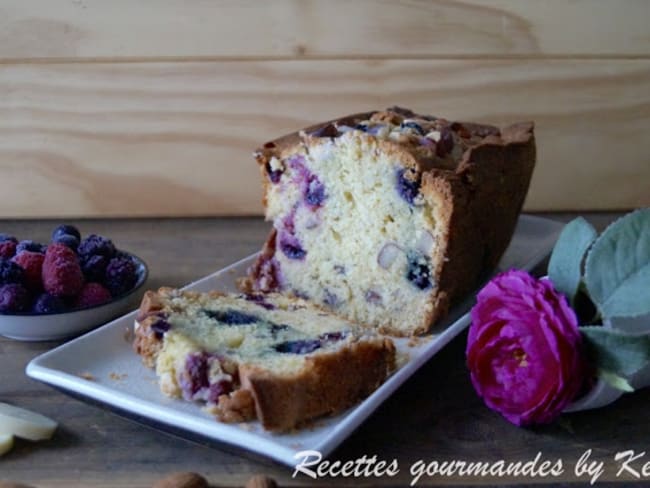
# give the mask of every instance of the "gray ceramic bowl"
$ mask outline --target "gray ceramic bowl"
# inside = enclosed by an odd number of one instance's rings
[[[136,285],[126,294],[114,298],[111,302],[84,309],[58,313],[44,314],[27,313],[21,314],[0,314],[0,335],[23,341],[39,341],[58,340],[78,335],[105,323],[137,307],[141,297],[141,290],[148,276],[148,268],[143,260],[133,254],[127,253],[136,264],[138,279]]]

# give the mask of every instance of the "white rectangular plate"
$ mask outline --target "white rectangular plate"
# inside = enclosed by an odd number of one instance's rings
[[[408,346],[408,339],[399,339],[395,341],[399,351],[408,354],[409,360],[377,390],[364,401],[338,416],[320,420],[314,426],[295,433],[278,435],[265,432],[257,422],[233,425],[220,423],[202,411],[199,405],[165,397],[159,390],[154,372],[144,367],[131,347],[130,334],[136,312],[128,314],[104,326],[54,349],[32,360],[27,367],[27,376],[49,384],[85,401],[101,405],[121,414],[190,438],[230,444],[294,467],[296,452],[309,449],[319,450],[325,457],[347,437],[385,400],[418,369],[469,324],[468,311],[475,297],[472,293],[466,300],[453,308],[448,318],[416,346]],[[524,215],[520,217],[514,237],[499,266],[500,270],[515,268],[531,269],[548,255],[562,227],[560,223],[542,218]],[[191,284],[185,288],[199,291],[218,290],[235,291],[235,279],[243,274],[255,256],[251,256],[243,260]]]

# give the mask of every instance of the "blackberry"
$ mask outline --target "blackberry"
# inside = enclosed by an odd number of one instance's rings
[[[80,256],[101,255],[110,258],[115,257],[116,249],[112,241],[109,239],[99,235],[91,234],[81,241],[77,249]]]
[[[18,243],[18,241],[15,237],[5,233],[0,233],[0,242],[10,241],[16,244]]]
[[[22,267],[16,263],[12,261],[4,259],[0,259],[0,284],[8,284],[12,283],[21,284],[24,279],[24,271]]]
[[[130,258],[119,257],[111,259],[106,267],[105,278],[104,282],[113,297],[121,295],[133,288],[137,281],[137,273],[136,266]]]
[[[6,284],[0,287],[0,313],[9,313],[22,312],[27,310],[29,306],[30,298],[29,294],[25,288],[22,285],[14,283]]]
[[[45,254],[47,246],[37,242],[30,240],[23,240],[18,243],[16,247],[16,255],[23,251],[27,251]]]
[[[104,282],[106,271],[109,261],[108,257],[101,255],[88,255],[86,256],[81,256],[80,261],[81,269],[87,282]]]

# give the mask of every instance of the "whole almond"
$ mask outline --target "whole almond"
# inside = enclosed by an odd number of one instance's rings
[[[245,488],[277,488],[277,484],[273,478],[268,477],[264,475],[255,475],[248,481]]]
[[[206,479],[197,473],[189,472],[177,472],[171,474],[155,483],[152,488],[208,488],[208,483]]]
[[[0,488],[34,488],[33,486],[24,484],[6,481],[0,481]]]

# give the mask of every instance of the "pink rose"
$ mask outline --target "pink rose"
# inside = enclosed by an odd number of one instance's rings
[[[525,272],[513,270],[496,276],[479,292],[476,304],[471,311],[472,323],[469,332],[467,350],[467,362],[475,389],[489,407],[499,412],[508,420],[517,425],[552,422],[576,396],[582,384],[584,367],[581,355],[581,339],[575,313],[568,305],[564,296],[556,292],[548,279],[537,280]]]

